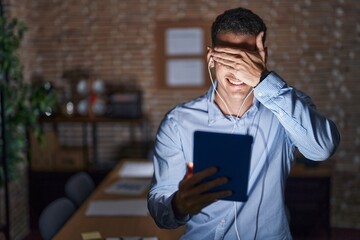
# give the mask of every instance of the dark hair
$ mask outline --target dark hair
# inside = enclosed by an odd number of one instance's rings
[[[267,27],[261,18],[250,10],[243,8],[238,8],[227,10],[216,18],[212,25],[211,31],[212,45],[215,46],[218,40],[217,37],[219,33],[225,33],[244,34],[242,35],[248,34],[256,36],[263,31],[264,33],[262,41],[265,43]]]

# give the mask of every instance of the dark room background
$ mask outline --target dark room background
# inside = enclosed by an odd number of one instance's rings
[[[109,84],[127,84],[138,87],[143,92],[143,110],[149,118],[152,139],[164,114],[177,103],[185,101],[203,93],[207,89],[169,89],[159,87],[155,62],[157,45],[156,26],[159,21],[196,21],[210,24],[214,17],[226,9],[241,6],[251,9],[263,18],[268,27],[268,68],[277,72],[290,84],[308,93],[312,98],[320,111],[335,121],[341,133],[341,144],[337,152],[330,160],[332,164],[331,193],[331,225],[335,227],[352,228],[360,228],[360,124],[360,85],[358,79],[360,75],[360,2],[356,0],[299,0],[293,1],[279,0],[133,0],[4,0],[7,15],[24,20],[27,28],[21,49],[21,56],[25,81],[31,81],[36,76],[48,81],[58,88],[65,87],[64,72],[76,69],[87,69],[93,77],[98,78]],[[107,145],[121,142],[122,137],[116,126],[110,127],[104,126],[101,131],[103,136],[109,139]],[[103,153],[104,161],[114,157],[116,152]],[[73,138],[66,139],[66,133],[63,141],[77,141]]]

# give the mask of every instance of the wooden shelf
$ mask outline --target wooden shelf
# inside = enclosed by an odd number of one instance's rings
[[[40,118],[40,123],[44,125],[50,125],[53,132],[55,132],[54,136],[59,136],[59,127],[66,123],[68,127],[77,126],[81,125],[81,129],[77,129],[77,134],[81,136],[82,140],[82,144],[76,148],[71,149],[71,145],[66,147],[58,143],[56,144],[59,149],[59,154],[55,155],[58,158],[57,163],[59,163],[58,169],[66,165],[65,162],[69,163],[67,168],[82,168],[81,166],[87,165],[83,167],[86,171],[93,168],[108,168],[111,163],[105,162],[99,160],[100,152],[98,148],[102,135],[98,130],[99,126],[108,125],[110,126],[121,125],[128,129],[129,133],[124,141],[127,145],[131,145],[132,148],[128,147],[125,150],[133,150],[141,143],[145,150],[150,147],[150,126],[148,118],[145,115],[137,118],[125,118],[102,116],[86,116],[74,115],[70,116],[60,115],[55,115],[53,116]],[[58,142],[54,138],[52,142]],[[140,136],[136,133],[140,132]],[[142,151],[141,155],[145,155]],[[48,142],[51,142],[49,138]]]
[[[70,116],[60,115],[53,115],[55,116],[43,117],[40,118],[40,122],[44,123],[48,122],[49,123],[74,122],[87,123],[112,122],[123,123],[129,123],[138,124],[149,120],[146,116],[144,116],[136,118],[119,118],[103,116],[86,116],[74,115]]]

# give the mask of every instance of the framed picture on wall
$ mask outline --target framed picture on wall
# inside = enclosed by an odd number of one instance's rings
[[[209,84],[207,80],[206,47],[211,45],[210,42],[210,24],[200,21],[170,21],[165,22],[157,22],[156,31],[156,56],[155,67],[158,86],[161,88],[198,88],[207,87]]]

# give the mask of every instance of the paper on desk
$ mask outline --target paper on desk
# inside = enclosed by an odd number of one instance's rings
[[[85,214],[87,216],[144,216],[148,215],[147,203],[146,199],[128,199],[126,200],[94,200],[90,202]]]
[[[151,161],[147,162],[138,162],[129,161],[125,162],[119,173],[120,176],[123,177],[143,178],[151,178],[153,174],[154,170],[153,168],[153,164]]]
[[[106,193],[118,194],[133,195],[140,195],[149,187],[150,183],[150,179],[120,179],[111,185],[107,188],[105,190]]]
[[[82,240],[101,240],[102,238],[101,234],[100,233],[100,232],[95,231],[93,232],[88,232],[82,233],[81,232]]]

